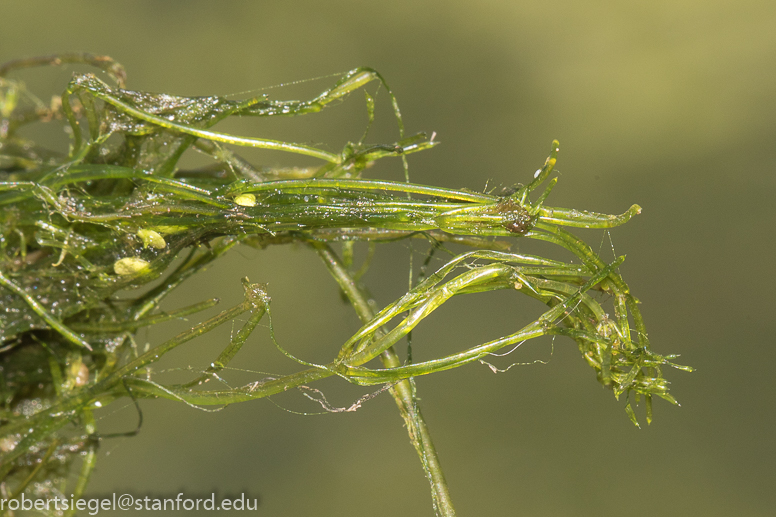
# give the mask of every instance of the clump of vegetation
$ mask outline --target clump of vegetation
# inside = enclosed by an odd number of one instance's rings
[[[661,370],[675,358],[652,353],[637,302],[618,270],[623,256],[607,264],[596,252],[564,227],[609,228],[622,224],[641,211],[637,205],[617,216],[544,206],[558,178],[551,176],[557,159],[558,142],[531,181],[499,195],[361,178],[366,167],[383,158],[406,156],[436,145],[424,133],[405,138],[396,100],[380,74],[368,68],[355,69],[309,101],[279,101],[260,96],[238,101],[220,97],[184,97],[127,90],[124,69],[110,58],[80,53],[13,61],[0,67],[0,396],[0,475],[3,497],[82,495],[95,464],[100,437],[92,411],[120,398],[163,398],[200,406],[231,404],[265,397],[332,376],[360,385],[383,385],[394,397],[432,488],[434,509],[443,516],[454,513],[437,455],[417,404],[413,377],[462,366],[537,336],[556,335],[572,338],[601,383],[627,399],[626,414],[637,423],[631,401],[644,398],[649,423],[653,395],[675,403]],[[142,354],[134,344],[133,334],[139,329],[197,313],[218,303],[212,299],[170,312],[159,311],[161,301],[180,284],[235,246],[266,246],[296,241],[319,255],[364,324],[327,364],[312,364],[291,355],[276,343],[278,350],[302,367],[294,374],[260,379],[238,388],[209,389],[269,310],[271,298],[263,285],[244,280],[245,300]],[[541,301],[547,308],[533,322],[502,338],[476,345],[462,343],[461,351],[422,362],[401,359],[395,348],[420,322],[454,296],[506,289]],[[387,91],[399,126],[398,142],[372,145],[366,141],[375,110],[374,96],[366,92],[368,126],[363,138],[334,153],[310,145],[225,134],[211,128],[227,117],[297,116],[315,113],[374,82]],[[352,259],[354,242],[380,243],[402,239],[425,239],[433,250],[447,251],[447,242],[471,247],[418,281],[405,295],[377,311],[369,304]],[[210,367],[183,384],[162,384],[146,368],[174,348],[244,314],[248,318]],[[9,74],[24,67],[68,63],[93,64],[115,83],[111,86],[93,74],[76,74],[60,98],[46,105]],[[320,167],[277,168],[255,167],[236,152],[240,146],[283,151],[321,159]],[[72,139],[69,152],[60,154],[19,136],[19,128],[36,123],[62,123]],[[516,238],[545,241],[571,252],[571,259],[563,261],[509,251]],[[192,170],[179,167],[179,159],[192,149],[212,158],[212,165]],[[76,487],[65,486],[71,466],[80,469]]]

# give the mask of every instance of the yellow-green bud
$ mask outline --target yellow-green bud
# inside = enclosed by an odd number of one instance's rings
[[[114,263],[114,270],[117,275],[130,275],[136,273],[149,266],[149,262],[139,258],[133,257],[127,257],[119,260]]]
[[[137,232],[138,237],[140,237],[144,244],[144,248],[147,248],[149,245],[153,248],[158,249],[162,249],[166,247],[166,243],[164,239],[160,234],[152,230],[142,229]]]
[[[246,194],[241,194],[235,197],[234,201],[237,205],[249,207],[254,207],[257,203],[255,195],[248,193]]]

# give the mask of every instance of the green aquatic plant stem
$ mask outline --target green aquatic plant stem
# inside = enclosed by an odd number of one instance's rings
[[[27,183],[15,187],[29,186],[28,195],[39,197],[55,207],[70,221],[99,224],[113,229],[138,228],[134,220],[144,219],[150,228],[160,228],[167,233],[178,233],[195,224],[202,230],[217,232],[233,232],[239,229],[253,233],[276,233],[301,229],[308,231],[330,228],[356,229],[361,228],[415,232],[440,230],[459,235],[490,236],[510,236],[515,233],[509,226],[528,211],[520,205],[505,204],[503,198],[465,193],[417,185],[366,180],[301,180],[297,186],[285,181],[262,184],[231,186],[222,194],[171,180],[152,178],[149,199],[121,200],[118,207],[83,199],[80,211],[64,205],[50,188]],[[600,214],[586,213],[576,215],[573,224],[601,228],[623,223],[630,216],[604,216]],[[436,196],[443,200],[413,200],[382,193],[387,190]],[[231,199],[246,193],[259,196],[250,206],[241,206]],[[13,193],[7,200],[0,196],[0,203],[19,202],[24,193]],[[155,199],[162,191],[181,198]],[[540,214],[534,224],[545,222]],[[458,202],[448,202],[446,198],[457,198]]]
[[[21,287],[8,278],[0,270],[0,285],[16,294],[26,302],[34,312],[38,315],[49,325],[56,330],[66,339],[70,342],[88,350],[92,352],[92,347],[80,336],[75,333],[47,311],[44,306],[37,301]]]
[[[224,195],[235,195],[243,193],[282,192],[300,191],[305,194],[314,194],[335,189],[340,190],[391,192],[429,196],[450,200],[478,203],[491,203],[502,199],[495,196],[445,188],[381,180],[357,180],[315,178],[311,179],[270,181],[258,183],[253,183],[241,181],[231,185],[225,190]]]
[[[67,93],[72,94],[80,90],[84,90],[96,97],[114,106],[124,112],[138,119],[168,129],[172,129],[196,137],[223,143],[264,149],[285,151],[309,156],[335,163],[339,157],[335,154],[301,144],[289,143],[268,139],[248,138],[199,129],[172,121],[143,111],[126,102],[106,92],[111,90],[107,85],[91,74],[87,74],[74,79]],[[71,126],[76,133],[80,131],[76,123],[74,127],[71,122]],[[81,148],[75,147],[74,152],[79,152]],[[70,121],[74,121],[73,117],[69,116]],[[67,109],[69,109],[69,102],[67,102]],[[258,97],[255,102],[259,101]]]
[[[35,466],[29,475],[16,489],[10,496],[8,499],[17,499],[34,479],[38,473],[49,460],[57,448],[60,444],[58,440],[54,440],[49,447],[39,464]]]
[[[171,320],[184,318],[210,308],[218,304],[219,300],[214,298],[178,310],[167,312],[159,312],[153,315],[128,321],[102,321],[94,323],[74,323],[69,326],[73,330],[83,332],[119,332],[134,331],[140,328],[159,324]]]
[[[247,301],[224,311],[212,318],[195,326],[191,329],[183,332],[162,344],[150,350],[112,373],[111,376],[105,379],[106,386],[117,383],[122,379],[133,374],[139,370],[156,361],[173,349],[187,342],[208,332],[217,326],[233,320],[237,317],[252,309],[251,301]]]
[[[192,406],[227,405],[255,400],[286,392],[294,388],[298,388],[335,375],[333,371],[326,369],[313,367],[278,378],[271,378],[257,381],[236,389],[230,389],[199,391],[188,389],[181,389],[175,386],[167,386],[138,377],[130,377],[125,381],[136,397],[164,398],[176,401],[182,401]],[[114,391],[105,392],[98,400],[103,404],[127,395],[126,390],[117,387]]]
[[[479,345],[463,352],[420,363],[393,368],[386,370],[372,370],[351,366],[343,366],[342,373],[355,382],[362,384],[378,384],[449,369],[461,366],[474,361],[508,346],[530,339],[545,335],[557,333],[564,333],[562,329],[549,328],[553,321],[574,305],[585,292],[603,280],[611,271],[622,263],[624,256],[611,265],[606,267],[583,286],[576,293],[546,312],[537,320],[511,335]],[[363,354],[356,354],[349,358],[356,364],[363,364],[376,354],[386,344],[382,344],[376,349],[367,349]]]
[[[412,378],[397,381],[390,390],[404,421],[412,443],[415,448],[432,489],[432,497],[435,509],[440,516],[453,517],[455,512],[441,465],[426,423],[421,413],[414,390]],[[313,242],[311,244],[330,272],[355,310],[359,318],[365,325],[374,319],[375,315],[365,294],[331,248],[327,244]],[[382,351],[380,359],[386,368],[395,369],[401,367],[401,362],[392,346]],[[381,337],[383,333],[379,330],[374,336]]]
[[[191,250],[185,260],[157,286],[133,302],[131,319],[136,321],[157,308],[164,298],[185,281],[244,240],[246,236],[231,236],[220,239],[215,245],[209,247],[204,253],[195,247]]]
[[[262,312],[265,308],[257,304],[256,298],[248,295],[244,302],[224,311],[217,315],[172,338],[105,376],[102,380],[89,387],[62,399],[51,407],[28,418],[0,427],[0,438],[22,432],[25,436],[14,449],[0,455],[0,480],[13,466],[13,462],[33,444],[40,442],[67,424],[75,414],[95,406],[96,401],[101,403],[104,395],[117,390],[122,396],[127,394],[124,387],[127,379],[140,370],[158,360],[167,352],[199,336],[203,335],[217,326],[230,321],[247,311]],[[249,321],[253,328],[259,322],[255,318]],[[246,288],[246,293],[255,288],[249,284]],[[244,334],[237,337],[244,340]]]
[[[415,378],[480,361],[538,336],[564,336],[574,343],[600,383],[619,396],[626,393],[626,414],[637,423],[631,402],[645,396],[647,423],[652,421],[652,395],[674,402],[661,369],[665,366],[687,369],[674,363],[675,356],[652,353],[637,302],[619,271],[622,257],[609,264],[567,228],[613,228],[641,212],[637,204],[618,216],[544,205],[559,179],[552,176],[560,145],[554,140],[549,156],[527,185],[517,184],[503,196],[410,183],[405,155],[437,145],[423,134],[406,137],[396,99],[380,74],[368,68],[355,69],[310,100],[272,100],[262,95],[238,101],[225,97],[184,97],[126,90],[123,69],[111,60],[81,53],[22,60],[0,67],[0,304],[0,367],[4,372],[0,387],[0,482],[13,491],[40,491],[43,476],[67,486],[65,470],[82,459],[74,493],[82,493],[95,466],[99,433],[92,411],[121,398],[163,398],[203,409],[259,399],[297,388],[306,394],[318,380],[334,376],[356,385],[381,385],[393,395],[431,487],[434,509],[441,515],[455,514],[436,451],[417,403]],[[213,299],[175,310],[160,310],[160,304],[176,287],[241,243],[258,248],[292,243],[316,250],[363,323],[326,363],[314,364],[288,352],[275,338],[266,288],[245,282],[245,300],[149,350],[139,351],[133,336],[139,329],[190,316],[215,305]],[[369,130],[375,120],[375,96],[366,90],[366,130],[358,141],[337,144],[341,152],[290,142],[226,134],[211,127],[227,117],[299,116],[318,112],[375,80],[387,90],[400,133],[396,143],[369,143]],[[497,290],[526,296],[545,306],[531,323],[514,332],[483,343],[465,343],[453,353],[439,353],[423,362],[401,361],[394,347],[452,299]],[[357,241],[365,241],[369,258],[378,244],[409,238],[424,239],[430,248],[419,278],[407,292],[379,310],[371,307],[358,280],[370,264],[354,267]],[[182,367],[194,373],[188,382],[170,384],[151,365],[171,350],[241,316],[245,321],[206,368]],[[92,75],[76,75],[58,103],[45,106],[20,82],[4,75],[27,67],[68,62],[92,64],[109,73],[120,87],[112,88]],[[289,374],[260,373],[261,364],[239,369],[265,376],[233,388],[230,366],[267,315],[270,341],[300,369]],[[70,153],[52,152],[17,135],[22,125],[62,120],[73,133]],[[240,146],[283,151],[322,159],[323,166],[256,167],[238,154]],[[401,157],[405,183],[361,178],[372,163],[386,157]],[[524,253],[536,239],[573,258],[563,261]],[[180,160],[192,148],[214,162],[196,169],[181,168]],[[428,275],[424,270],[442,255],[450,255]],[[343,261],[330,245],[343,243]],[[511,251],[517,241],[522,252]]]
[[[644,366],[665,364],[674,366],[664,358],[654,355],[649,359],[641,355],[624,333],[615,328],[598,304],[584,292],[604,283],[622,261],[622,257],[613,263],[605,266],[585,283],[580,276],[580,286],[572,288],[560,282],[531,277],[528,273],[542,275],[543,271],[528,269],[503,270],[505,276],[488,289],[516,288],[513,284],[517,278],[521,289],[530,287],[535,297],[550,305],[551,309],[535,322],[517,333],[468,350],[429,362],[375,371],[358,366],[368,361],[390,346],[406,333],[394,334],[394,341],[387,341],[381,328],[393,317],[433,298],[429,293],[436,289],[443,293],[458,282],[458,293],[480,292],[485,286],[460,285],[461,279],[477,279],[466,272],[446,284],[437,285],[445,274],[461,262],[456,258],[412,290],[400,300],[390,305],[371,320],[343,346],[336,361],[328,365],[317,366],[304,372],[250,385],[244,389],[207,392],[191,392],[147,382],[137,382],[147,386],[138,392],[181,400],[194,404],[224,404],[260,398],[298,386],[312,379],[319,379],[336,373],[352,382],[361,384],[390,383],[409,377],[461,366],[495,352],[506,346],[513,346],[527,339],[544,335],[565,335],[581,342],[589,342],[599,348],[598,354],[606,351],[599,360],[588,357],[591,364],[602,371],[603,381],[616,380],[617,391],[632,389],[647,394],[651,390],[665,398],[666,394],[665,386],[659,382],[650,387],[635,379],[639,368],[627,366],[630,373],[622,377],[612,360],[615,347],[623,346],[623,352],[633,349],[637,354],[638,365]],[[549,273],[557,271],[557,262],[530,256],[481,251],[469,253],[469,257],[497,259],[510,262],[547,265]],[[590,318],[601,321],[601,325],[616,330],[615,341],[599,333],[599,328],[589,323]],[[565,276],[589,275],[587,269],[562,268],[560,272]],[[353,344],[359,341],[372,347],[371,353],[353,353]],[[586,330],[576,330],[557,325],[575,322]],[[407,329],[407,319],[396,328]],[[363,352],[366,348],[359,346],[357,350]],[[580,310],[583,317],[575,316]],[[486,270],[489,266],[477,266]],[[562,315],[557,323],[552,322]],[[417,324],[417,317],[411,324]]]
[[[96,421],[91,410],[87,409],[82,411],[82,417],[84,421],[84,429],[87,435],[84,441],[85,449],[83,453],[82,462],[77,481],[73,490],[72,495],[73,501],[82,497],[86,491],[89,481],[97,463],[98,442],[95,438],[97,431]],[[72,507],[64,513],[64,517],[69,517],[75,515],[76,508]]]

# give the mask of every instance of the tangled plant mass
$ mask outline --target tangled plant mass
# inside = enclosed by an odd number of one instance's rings
[[[183,97],[126,90],[124,68],[109,58],[84,53],[13,61],[0,67],[0,352],[2,406],[0,414],[0,477],[5,494],[64,492],[68,469],[81,455],[79,484],[71,492],[82,493],[95,463],[99,435],[92,412],[118,398],[160,397],[200,406],[228,404],[261,398],[332,376],[360,385],[386,384],[395,399],[430,482],[435,510],[445,516],[453,512],[436,454],[418,408],[411,378],[461,366],[536,336],[559,335],[573,339],[600,382],[628,400],[625,411],[637,423],[631,401],[644,397],[648,423],[654,394],[675,404],[662,371],[676,357],[652,353],[638,305],[618,270],[623,257],[608,263],[565,227],[612,228],[641,212],[637,204],[619,216],[544,206],[558,178],[550,178],[557,160],[558,142],[553,142],[550,155],[531,181],[502,196],[361,177],[366,166],[385,157],[404,157],[437,144],[423,134],[405,137],[398,106],[383,77],[364,67],[347,73],[332,87],[310,101],[279,101],[260,96],[237,101],[219,97]],[[267,312],[271,302],[264,286],[244,280],[245,300],[141,355],[131,339],[138,329],[196,313],[216,305],[213,299],[170,312],[159,311],[160,302],[180,284],[236,245],[263,246],[299,242],[319,255],[364,323],[326,364],[312,364],[277,348],[304,368],[293,374],[257,380],[241,387],[209,390],[206,382],[226,367]],[[454,296],[506,289],[537,299],[547,307],[533,322],[509,335],[481,344],[462,343],[462,351],[421,362],[401,361],[394,347],[430,314]],[[399,127],[399,141],[390,145],[365,143],[374,115],[374,96],[366,92],[368,126],[363,138],[334,153],[305,144],[231,135],[211,129],[226,117],[296,116],[315,113],[374,82],[387,90]],[[450,242],[473,250],[456,255],[398,299],[375,313],[368,303],[351,260],[354,242],[378,243],[412,238],[424,239],[443,251]],[[209,368],[185,384],[165,385],[148,373],[147,367],[173,348],[245,313],[248,319]],[[114,87],[92,74],[76,74],[57,103],[43,105],[12,73],[26,67],[64,63],[90,64],[102,70]],[[322,160],[319,167],[274,168],[253,166],[233,149],[241,146],[295,153]],[[72,138],[69,152],[60,154],[19,136],[19,129],[32,123],[64,123]],[[515,238],[546,241],[572,253],[567,262],[509,251]],[[212,158],[212,164],[198,169],[179,168],[179,158],[192,149]],[[134,295],[134,288],[155,285]]]

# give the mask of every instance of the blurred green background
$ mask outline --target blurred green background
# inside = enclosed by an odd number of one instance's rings
[[[639,430],[630,423],[620,403],[600,386],[570,340],[535,340],[500,362],[550,360],[497,375],[478,364],[418,380],[419,394],[460,515],[591,516],[771,515],[776,505],[774,338],[768,331],[774,306],[774,194],[776,190],[776,5],[765,1],[421,1],[243,1],[0,2],[0,61],[61,51],[86,51],[110,55],[127,67],[129,88],[186,95],[235,93],[370,66],[382,72],[398,97],[409,133],[436,130],[441,146],[410,157],[411,178],[418,183],[477,190],[524,181],[542,164],[553,138],[561,140],[560,181],[548,204],[617,213],[639,202],[644,214],[610,233],[617,253],[629,256],[621,271],[639,299],[656,352],[683,354],[679,362],[697,367],[697,373],[666,372],[682,408],[656,400],[654,424]],[[354,413],[299,417],[265,400],[232,406],[211,415],[170,401],[143,401],[145,422],[138,438],[105,440],[90,494],[124,491],[154,497],[239,492],[262,499],[258,515],[432,515],[428,488],[391,398],[383,394]],[[320,263],[306,248],[281,247],[263,251],[239,250],[184,287],[169,308],[220,295],[224,306],[241,297],[240,276],[269,283],[277,337],[289,350],[310,360],[327,359],[359,325]],[[457,349],[515,330],[534,306],[499,293],[452,302],[415,335],[416,354]],[[361,135],[366,117],[359,94],[322,115],[278,121],[245,121],[223,128],[257,136],[329,143],[333,151]],[[381,247],[367,281],[380,305],[390,301],[406,287],[410,250],[406,244]],[[291,371],[294,365],[279,358],[262,328],[233,364],[252,371]],[[171,353],[165,367],[205,367],[229,337],[230,328]],[[62,91],[73,68],[24,71],[24,79],[48,95]],[[119,403],[99,416],[103,432],[133,429],[137,416],[132,406]],[[312,96],[337,80],[330,78],[266,91],[274,98]],[[347,406],[362,392],[330,382],[321,384],[333,404]],[[384,94],[374,139],[397,139]],[[316,407],[296,392],[274,399],[281,407],[314,413]],[[579,234],[611,258],[609,239],[599,230]],[[250,158],[271,165],[306,162],[266,152]],[[181,327],[167,326],[139,336],[154,345]],[[395,162],[366,173],[399,180],[403,172]],[[54,144],[66,149],[63,134],[53,134]]]

